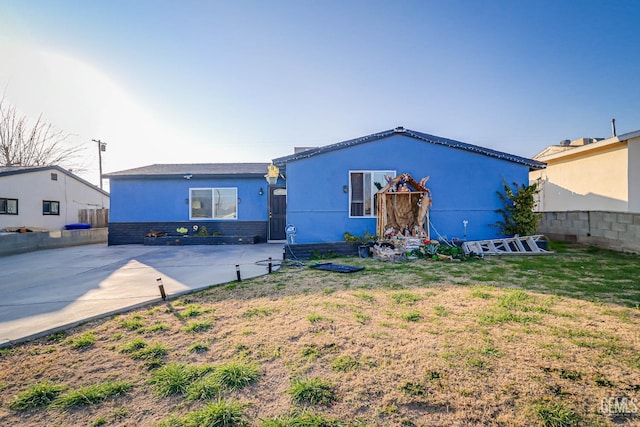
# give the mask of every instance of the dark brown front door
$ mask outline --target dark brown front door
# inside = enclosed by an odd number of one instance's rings
[[[286,223],[286,187],[280,186],[270,186],[269,189],[269,233],[268,240],[286,240],[286,235],[285,231]]]

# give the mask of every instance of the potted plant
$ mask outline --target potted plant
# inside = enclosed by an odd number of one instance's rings
[[[371,252],[371,248],[377,240],[377,236],[366,231],[361,235],[354,235],[346,231],[343,236],[345,241],[353,244],[358,246],[358,253],[361,258],[366,258],[370,256]]]

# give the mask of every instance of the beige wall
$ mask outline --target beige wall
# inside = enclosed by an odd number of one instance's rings
[[[631,174],[629,174],[629,152],[626,142],[611,144],[605,144],[601,147],[593,146],[580,147],[562,154],[538,159],[547,163],[547,169],[531,172],[530,181],[540,180],[541,191],[539,198],[538,211],[566,211],[581,210],[586,211],[593,210],[626,212],[630,210],[629,195]],[[631,155],[639,156],[635,152]]]
[[[50,169],[26,173],[19,173],[5,176],[0,179],[0,197],[18,199],[18,215],[0,215],[0,228],[25,226],[41,228],[51,230],[62,230],[65,225],[78,222],[78,210],[83,209],[92,209],[109,208],[109,197],[75,178],[59,171]],[[42,215],[42,204],[43,200],[60,201],[60,215]],[[57,180],[51,180],[51,173],[57,173]]]
[[[635,212],[640,213],[640,137],[632,139],[628,141],[629,152],[629,173],[628,177],[629,197],[629,212]]]

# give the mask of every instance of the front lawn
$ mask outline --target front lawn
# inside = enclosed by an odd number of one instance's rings
[[[344,274],[288,266],[269,276],[228,284],[88,324],[0,352],[0,425],[65,426],[85,425],[196,426],[202,425],[311,426],[383,425],[400,426],[512,425],[535,426],[610,425],[640,422],[640,257],[603,250],[556,244],[554,256],[489,257],[468,262],[436,262],[421,260],[393,263],[352,257],[325,261],[366,267],[362,272]]]

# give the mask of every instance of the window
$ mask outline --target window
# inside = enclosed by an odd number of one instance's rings
[[[58,174],[56,173],[51,173],[51,180],[56,181],[58,180]]]
[[[395,171],[355,171],[350,173],[350,217],[371,217],[376,215],[376,193],[387,184],[386,176],[395,177]]]
[[[0,214],[14,215],[18,215],[18,199],[0,198]]]
[[[59,201],[43,201],[43,215],[59,215]]]
[[[230,220],[237,219],[237,188],[192,188],[190,191],[190,219],[215,219]]]

